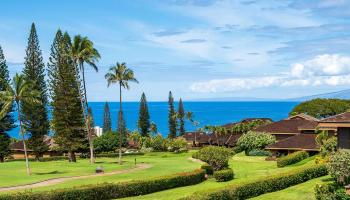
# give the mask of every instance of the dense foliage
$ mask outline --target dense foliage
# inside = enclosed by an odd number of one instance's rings
[[[31,27],[30,34],[28,40],[28,45],[26,50],[26,54],[24,66],[23,73],[27,79],[32,81],[32,88],[40,93],[40,97],[37,102],[23,102],[21,105],[22,120],[25,130],[29,133],[30,137],[28,141],[28,146],[33,152],[36,158],[42,157],[43,153],[48,150],[48,146],[44,141],[44,136],[49,133],[49,124],[47,106],[48,101],[47,92],[47,88],[45,80],[45,66],[39,44],[39,41],[34,23],[33,23]]]
[[[345,191],[345,188],[338,185],[334,183],[328,183],[330,184],[325,184],[319,185],[318,183],[315,187],[315,198],[318,200],[350,200],[350,195],[347,195]]]
[[[295,107],[293,109],[289,114],[291,116],[302,113],[304,113],[314,117],[319,118],[319,119],[328,117],[345,112],[350,109],[350,100],[336,99],[323,99],[317,98],[319,99],[315,99],[308,101],[306,101],[301,103]]]
[[[112,127],[111,116],[110,110],[108,102],[106,102],[104,108],[103,126],[103,133],[109,132],[112,131]]]
[[[341,185],[345,185],[350,184],[350,151],[348,150],[340,150],[334,154],[330,157],[329,162],[327,166],[329,173],[334,180],[335,180],[337,184]]]
[[[215,200],[219,199],[226,200],[230,199],[235,200],[239,200],[252,198],[263,194],[281,190],[289,187],[295,185],[302,183],[315,178],[323,176],[327,174],[327,168],[323,165],[315,165],[317,166],[305,167],[300,169],[294,170],[288,172],[260,178],[260,179],[241,184],[207,192],[196,193],[193,195],[182,199],[185,200]]]
[[[85,126],[83,112],[83,106],[80,98],[81,96],[81,89],[78,84],[79,78],[77,69],[72,62],[70,55],[69,57],[71,42],[69,35],[58,30],[51,48],[50,61],[48,65],[49,70],[48,71],[50,82],[49,81],[52,103],[51,101],[52,111],[52,129],[55,134],[54,137],[56,142],[63,151],[67,151],[69,153],[70,161],[75,162],[75,152],[87,146]]]
[[[174,188],[179,187],[192,185],[197,184],[205,180],[205,172],[202,170],[197,170],[190,172],[177,174],[163,177],[146,180],[132,181],[128,182],[116,183],[108,183],[93,185],[89,185],[72,188],[62,189],[53,190],[48,192],[29,192],[6,194],[0,196],[0,200],[48,200],[46,199],[55,200],[67,200],[78,199],[85,200],[108,199],[112,199],[135,196],[143,195],[151,193]]]
[[[253,150],[252,150],[248,152],[248,156],[272,156],[272,153],[268,151],[265,150],[255,149]]]
[[[138,123],[139,132],[140,132],[142,136],[147,136],[150,131],[150,117],[149,113],[148,108],[146,97],[144,93],[143,92],[141,98],[140,102],[139,113],[139,118],[137,123]]]
[[[246,133],[260,126],[266,125],[272,123],[272,121],[268,120],[257,119],[252,121],[246,122],[242,122],[235,125],[231,128],[231,132],[234,133]]]
[[[12,114],[11,116],[12,109],[5,111],[3,116],[0,116],[0,162],[3,162],[5,157],[9,155],[10,151],[10,146],[9,148],[10,142],[10,137],[7,133],[7,131],[11,130],[14,126],[14,120]],[[0,47],[0,92],[2,92],[6,91],[6,88],[10,83],[9,73],[5,58],[1,46]],[[0,103],[0,111],[2,111],[4,105]]]
[[[214,178],[215,178],[217,182],[224,182],[232,180],[234,177],[234,173],[232,169],[228,168],[229,169],[225,169],[217,171],[214,172]]]
[[[181,138],[176,138],[172,140],[169,141],[168,150],[174,152],[178,152],[182,149],[186,149],[187,145],[187,141],[183,138],[179,137]]]
[[[277,159],[277,166],[280,167],[285,167],[285,166],[297,163],[309,157],[309,154],[305,151],[298,151],[293,153],[292,153],[286,156],[281,157]]]
[[[251,131],[247,133],[242,135],[238,140],[236,145],[238,146],[240,150],[245,151],[245,152],[247,156],[249,152],[253,150],[259,149],[263,149],[268,145],[275,143],[276,140],[275,137],[269,134],[265,133],[259,133]]]
[[[232,150],[225,147],[212,146],[208,146],[201,149],[195,153],[193,155],[194,158],[199,159],[207,163],[211,166],[212,166],[215,171],[218,170],[224,169],[224,168],[228,167],[228,162],[230,158],[234,155],[234,152]]]
[[[179,125],[179,134],[180,136],[184,135],[186,131],[185,130],[185,112],[182,100],[180,97],[178,108],[178,117],[179,123],[178,121]]]
[[[211,175],[215,172],[214,171],[213,167],[206,163],[202,165],[201,168],[201,169],[205,170],[206,174]]]
[[[109,152],[115,152],[118,148],[119,140],[118,133],[110,131],[108,132],[106,132],[101,136],[94,139],[94,149],[96,153]],[[125,137],[123,137],[122,146],[125,147],[127,146],[127,142]]]
[[[169,106],[168,115],[168,121],[169,131],[168,138],[174,138],[176,137],[177,129],[176,115],[174,107],[174,100],[171,90],[169,93],[168,102]]]

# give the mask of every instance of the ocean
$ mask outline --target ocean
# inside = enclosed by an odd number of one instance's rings
[[[240,121],[245,118],[253,118],[257,117],[270,118],[275,121],[288,117],[288,114],[299,102],[184,102],[184,107],[186,111],[190,111],[194,113],[194,120],[199,121],[200,123],[200,127],[207,125],[222,125],[228,123]],[[148,104],[151,120],[157,124],[158,130],[162,135],[167,136],[168,132],[168,102],[149,102]],[[137,122],[139,111],[139,102],[125,102],[123,105],[124,115],[128,130],[134,130],[137,128]],[[92,102],[88,104],[92,107],[95,125],[102,127],[103,123],[104,102]],[[112,120],[112,127],[115,131],[117,122],[117,113],[119,109],[119,102],[109,103]],[[18,127],[11,130],[9,133],[12,137],[18,138],[19,129]],[[186,121],[186,130],[189,131],[195,129],[190,123]],[[175,109],[179,105],[175,102]],[[14,113],[16,117],[18,115]]]

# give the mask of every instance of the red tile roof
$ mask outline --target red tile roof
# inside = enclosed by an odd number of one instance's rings
[[[266,147],[266,149],[271,150],[304,150],[319,151],[319,147],[316,142],[315,140],[317,134],[298,134],[279,141],[279,142],[270,145]]]
[[[325,123],[350,123],[350,112],[346,112],[344,113],[343,113],[333,116],[326,118],[320,121],[320,122]]]

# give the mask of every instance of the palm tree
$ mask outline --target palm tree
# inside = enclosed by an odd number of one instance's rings
[[[157,126],[155,122],[151,122],[150,125],[150,130],[152,134],[153,132],[153,136],[157,135],[158,131],[158,130]]]
[[[185,118],[191,122],[193,126],[198,127],[200,123],[199,122],[194,120],[194,116],[193,112],[186,112],[185,114]],[[196,129],[195,134],[194,143],[196,147],[197,140],[196,142],[197,135],[197,131]]]
[[[108,83],[108,87],[112,84],[119,84],[120,104],[119,116],[120,115],[122,115],[122,88],[126,89],[130,89],[129,84],[129,82],[133,82],[138,83],[137,79],[135,78],[134,73],[131,69],[127,68],[126,64],[124,63],[118,63],[114,66],[110,67],[109,71],[105,76],[106,79]],[[121,149],[122,145],[122,136],[123,128],[120,128],[119,133],[119,164],[123,164],[122,163],[121,159],[122,155]]]
[[[96,64],[96,62],[100,59],[100,55],[98,51],[94,48],[93,42],[88,39],[87,37],[83,37],[80,35],[76,35],[74,38],[73,43],[71,49],[71,54],[73,61],[78,68],[78,65],[81,73],[82,73],[83,89],[83,93],[84,97],[81,98],[86,126],[88,136],[90,151],[90,163],[94,163],[93,138],[93,133],[92,133],[89,121],[89,117],[93,117],[88,115],[86,110],[90,107],[88,107],[87,93],[86,89],[85,72],[84,63],[86,63],[92,67],[96,72],[98,72],[98,68]],[[84,108],[83,104],[84,103],[85,103],[85,108]],[[84,98],[84,102],[83,102],[83,98]]]
[[[22,102],[31,103],[40,103],[39,99],[40,97],[40,92],[33,90],[32,89],[32,82],[29,81],[25,79],[24,75],[22,75],[16,74],[13,79],[12,83],[12,87],[8,86],[7,90],[5,91],[0,92],[0,101],[4,104],[3,108],[0,113],[0,116],[4,116],[4,114],[8,112],[13,106],[14,103],[16,103],[16,107],[18,112],[18,119],[20,126],[20,136],[21,136],[24,149],[26,165],[27,175],[31,175],[30,167],[29,164],[26,144],[25,139],[25,131],[22,125],[21,114],[21,112],[20,107]]]

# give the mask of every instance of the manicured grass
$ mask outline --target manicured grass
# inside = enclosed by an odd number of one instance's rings
[[[31,177],[26,174],[25,161],[16,161],[10,162],[0,163],[0,178],[1,176],[0,187],[20,185],[37,182],[40,181],[55,178],[94,174],[97,166],[103,166],[105,172],[109,172],[133,167],[133,162],[127,162],[123,165],[118,165],[115,158],[97,158],[95,164],[91,165],[88,159],[78,159],[76,163],[70,163],[66,161],[34,162],[30,162],[31,171],[32,171]]]
[[[313,157],[306,159],[299,163],[282,168],[277,168],[276,161],[265,161],[265,157],[256,157],[252,156],[248,157],[243,154],[237,154],[230,160],[229,165],[233,170],[235,174],[235,179],[231,181],[218,183],[214,179],[210,179],[202,183],[192,186],[177,188],[142,196],[137,197],[125,198],[128,199],[158,199],[177,199],[191,195],[195,192],[206,191],[227,186],[234,185],[242,183],[262,177],[271,175],[277,173],[285,172],[294,169],[314,164],[314,159]]]
[[[323,177],[322,177],[305,182],[305,183],[290,187],[286,189],[276,192],[265,194],[258,197],[252,198],[252,200],[275,200],[279,199],[290,200],[295,200],[299,199],[308,200],[315,200],[314,191],[315,185],[318,184],[324,183],[328,181],[329,181],[330,176],[325,176]]]
[[[109,171],[123,168],[129,168],[133,167],[135,158],[137,159],[137,163],[146,163],[153,166],[150,168],[124,174],[120,174],[82,179],[76,180],[72,180],[62,183],[45,187],[34,188],[32,191],[37,191],[50,190],[60,188],[72,187],[81,185],[111,182],[116,182],[133,180],[144,179],[182,172],[191,171],[200,167],[201,164],[188,160],[192,153],[183,153],[179,154],[169,153],[149,153],[142,156],[130,156],[123,158],[124,163],[121,167],[116,163],[117,159],[115,158],[98,158],[97,162],[104,162],[97,165],[103,165],[106,170],[109,166]],[[36,169],[38,172],[47,171],[41,168],[43,167],[50,166],[51,171],[58,170],[56,163],[59,163],[60,170],[67,171],[66,165],[70,167],[71,164],[66,161],[55,161],[53,166],[51,166],[53,162],[37,163],[42,165],[41,167]],[[11,182],[18,185],[22,182],[28,181],[29,177],[25,175],[25,169],[21,161],[21,165],[23,173],[21,176],[9,175],[13,178],[18,179]],[[87,160],[79,160],[73,167],[77,164],[83,163],[81,168],[91,173],[92,173],[96,166],[89,167],[90,165]],[[13,173],[10,166],[6,166],[7,165],[18,165],[17,161],[16,164],[5,163],[6,168],[6,173]],[[76,170],[70,175],[75,175],[80,172]],[[1,167],[0,172],[0,177],[2,177],[3,172]],[[20,190],[12,191],[13,192],[17,192]],[[67,176],[67,172],[66,174],[61,176]],[[9,180],[9,177],[5,178]]]

